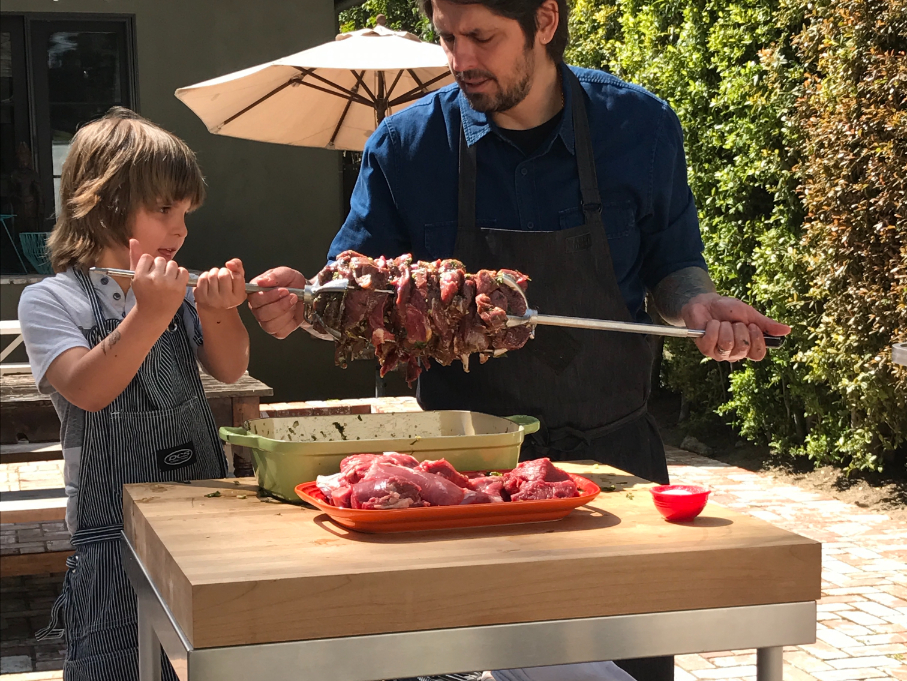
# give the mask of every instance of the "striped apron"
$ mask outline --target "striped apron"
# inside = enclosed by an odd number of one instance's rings
[[[193,332],[199,345],[202,333],[195,308],[186,300],[165,332],[156,342],[128,387],[104,410],[84,413],[84,435],[79,468],[80,480],[77,507],[78,528],[71,540],[76,552],[68,561],[62,594],[55,604],[50,625],[37,635],[41,638],[67,636],[67,652],[64,670],[64,681],[138,681],[137,600],[122,566],[119,539],[123,527],[122,486],[129,483],[168,482],[226,477],[227,465],[212,414],[206,400],[195,356],[183,319],[185,307],[195,321]],[[93,348],[118,327],[120,319],[105,319],[101,304],[88,276],[77,270],[76,275],[91,304],[97,325],[83,332]],[[177,677],[162,651],[162,678],[175,681]]]

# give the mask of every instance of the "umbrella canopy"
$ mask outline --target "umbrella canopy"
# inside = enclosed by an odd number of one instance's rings
[[[361,151],[368,137],[385,116],[400,110],[431,91],[453,82],[442,47],[422,41],[410,33],[393,31],[379,25],[372,28],[338,35],[336,40],[281,59],[177,90],[176,96],[198,115],[211,133],[274,143]]]

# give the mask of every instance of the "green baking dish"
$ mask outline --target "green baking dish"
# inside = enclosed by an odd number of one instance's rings
[[[410,454],[420,461],[445,458],[460,471],[510,469],[517,465],[524,436],[539,430],[539,420],[528,416],[499,417],[467,411],[430,411],[375,414],[265,418],[247,421],[242,428],[221,427],[220,438],[229,444],[251,448],[258,485],[267,494],[297,504],[296,485],[315,480],[317,476],[338,473],[341,459],[352,454],[363,453],[398,452]]]

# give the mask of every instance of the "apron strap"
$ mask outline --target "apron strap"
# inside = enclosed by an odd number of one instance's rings
[[[574,130],[574,143],[582,200],[582,207],[587,225],[596,227],[603,226],[602,217],[602,206],[591,140],[591,136],[584,98],[585,94],[577,77],[568,67],[563,70],[567,75],[563,87],[570,87],[572,114]]]
[[[591,141],[591,136],[584,98],[585,94],[577,77],[569,68],[564,68],[567,75],[562,87],[569,88],[574,130],[574,145],[581,192],[582,204],[586,224],[592,227],[603,227],[602,216],[602,205]],[[468,146],[461,119],[459,142],[458,211],[458,234],[472,234],[476,232],[476,202],[477,156],[476,145]]]
[[[77,565],[77,558],[75,554],[66,558],[66,563],[67,570],[64,578],[63,587],[60,594],[53,604],[48,625],[42,629],[35,633],[35,637],[37,641],[62,638],[65,632],[64,625],[62,618],[62,612],[68,606],[71,587],[71,574]]]
[[[569,426],[549,429],[544,426],[530,436],[531,441],[539,448],[545,450],[551,450],[563,453],[571,453],[589,445],[593,442],[647,415],[647,403],[643,403],[640,407],[623,417],[602,426],[586,430],[582,430]],[[575,442],[572,447],[567,447],[564,441],[573,438]]]
[[[477,160],[476,145],[469,147],[461,121],[460,132],[459,155],[458,202],[458,234],[473,234],[476,230],[476,192]]]
[[[119,539],[123,530],[123,525],[111,525],[93,528],[80,529],[72,536],[71,541],[72,546],[77,547],[92,543]]]
[[[99,332],[103,333],[106,321],[103,314],[99,298],[88,276],[78,267],[74,267],[73,270],[77,279],[82,287],[88,298],[92,309]]]

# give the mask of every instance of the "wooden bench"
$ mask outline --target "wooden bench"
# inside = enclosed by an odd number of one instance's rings
[[[0,444],[0,464],[20,463],[29,462],[59,460],[63,458],[62,448],[60,442],[38,442],[34,443],[27,442],[14,444]]]
[[[67,499],[64,488],[58,488],[0,492],[0,524],[47,522],[64,520]]]
[[[38,392],[31,372],[23,374],[4,374],[0,380],[0,464],[62,460],[61,443],[53,441],[59,437],[60,423],[49,397]],[[202,378],[207,398],[217,426],[241,425],[247,419],[258,418],[260,397],[272,395],[274,390],[246,373],[235,385],[223,384],[204,374]],[[15,523],[57,521],[64,519],[66,498],[62,486],[54,489],[0,492],[0,523]],[[252,475],[251,456],[245,448],[233,447],[231,453],[236,474],[242,476]]]
[[[39,393],[32,375],[28,374],[5,374],[0,381],[0,445],[19,445],[24,439],[31,443],[51,443],[59,438],[60,424],[49,396]],[[202,380],[206,395],[218,427],[238,425],[249,419],[258,418],[260,397],[273,395],[273,389],[246,373],[236,384],[224,384],[203,373]],[[251,475],[251,458],[248,452],[241,448],[233,448],[233,464],[237,474],[244,476]]]

